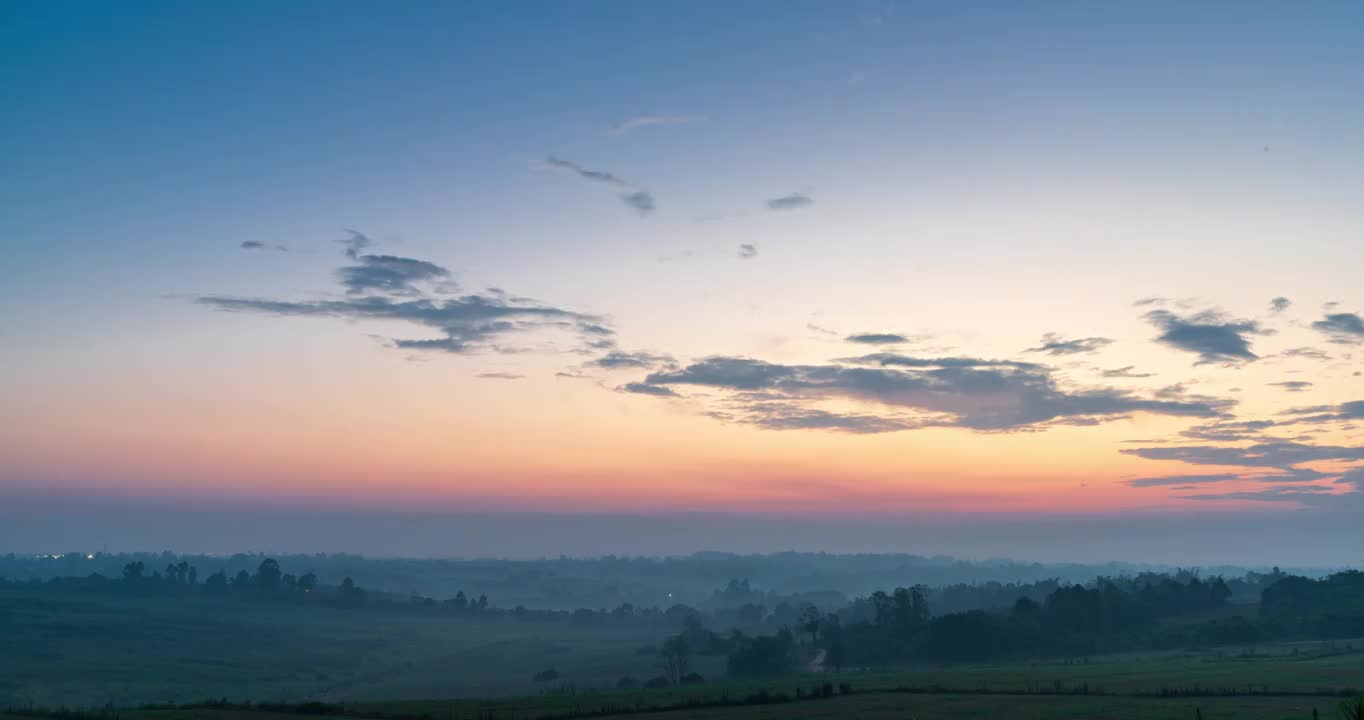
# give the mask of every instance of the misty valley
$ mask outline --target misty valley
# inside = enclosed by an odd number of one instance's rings
[[[1219,567],[1215,572],[1118,564],[1095,565],[957,561],[943,556],[807,554],[568,558],[523,561],[383,559],[349,555],[199,556],[75,553],[0,558],[0,705],[15,717],[235,717],[318,713],[359,718],[563,718],[664,713],[671,717],[984,717],[1008,707],[1028,718],[1117,707],[1119,712],[1202,712],[1204,717],[1310,717],[1313,709],[1334,714],[1364,690],[1364,572]]]

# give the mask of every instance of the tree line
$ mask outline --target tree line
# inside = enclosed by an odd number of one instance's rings
[[[830,613],[810,605],[772,634],[748,635],[737,629],[723,635],[702,628],[700,616],[690,616],[677,640],[698,653],[725,655],[729,673],[736,677],[763,677],[792,672],[818,660],[826,669],[891,665],[896,663],[979,661],[1034,656],[1077,656],[1118,651],[1253,642],[1273,640],[1364,636],[1364,573],[1349,570],[1318,580],[1284,574],[1276,570],[1253,580],[1264,584],[1258,613],[1217,617],[1199,622],[1163,623],[1164,619],[1224,609],[1238,591],[1220,575],[1205,579],[1194,573],[1161,574],[1146,573],[1134,578],[1099,578],[1091,584],[1058,584],[1038,600],[1029,594],[1017,595],[1007,609],[935,613],[930,610],[931,590],[921,585],[872,593]]]

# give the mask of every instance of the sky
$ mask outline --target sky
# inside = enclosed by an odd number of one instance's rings
[[[12,3],[0,11],[0,237],[5,257],[0,309],[0,552],[74,542],[131,549],[338,549],[405,554],[498,554],[428,526],[475,518],[509,555],[719,549],[849,549],[1097,559],[1262,559],[1357,563],[1364,482],[1364,9],[1357,3],[755,2],[735,3]],[[147,521],[176,514],[202,519],[188,527]],[[386,530],[359,536],[326,518]],[[674,529],[641,543],[649,519]]]

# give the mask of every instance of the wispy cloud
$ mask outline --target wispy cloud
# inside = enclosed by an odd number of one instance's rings
[[[656,114],[646,114],[628,118],[617,123],[610,128],[611,134],[623,134],[640,128],[675,125],[706,121],[709,117],[702,115],[678,115]]]
[[[1105,369],[1100,372],[1103,378],[1148,378],[1156,375],[1153,373],[1143,373],[1134,371],[1135,366],[1130,365],[1118,368]]]
[[[1043,353],[1055,356],[1095,353],[1114,342],[1111,338],[1099,337],[1090,337],[1067,340],[1054,333],[1048,333],[1041,339],[1041,344],[1037,347],[1027,349],[1026,352]]]
[[[1191,427],[1180,432],[1180,437],[1195,440],[1218,442],[1242,442],[1246,441],[1265,442],[1273,439],[1265,436],[1264,432],[1280,425],[1273,420],[1259,420],[1237,421],[1222,421]]]
[[[656,201],[652,193],[636,184],[607,171],[589,169],[574,162],[551,155],[546,158],[547,165],[565,170],[583,179],[591,182],[609,185],[623,190],[619,197],[624,204],[643,216],[647,216],[656,210]]]
[[[574,162],[551,155],[545,160],[551,166],[567,170],[586,180],[613,185],[618,187],[629,188],[635,187],[635,185],[607,171],[590,170]]]
[[[1174,460],[1197,465],[1213,465],[1235,467],[1270,468],[1291,468],[1302,463],[1331,460],[1348,461],[1364,460],[1364,447],[1325,445],[1313,445],[1290,441],[1277,441],[1255,444],[1245,447],[1209,446],[1152,447],[1120,450],[1122,453],[1153,460]]]
[[[1270,312],[1274,314],[1278,314],[1283,312],[1289,308],[1292,304],[1291,300],[1285,297],[1276,297],[1270,301],[1269,306]]]
[[[1316,360],[1327,361],[1331,359],[1329,355],[1321,350],[1309,347],[1299,347],[1285,350],[1277,354],[1281,357],[1290,358],[1302,358]]]
[[[624,369],[654,368],[674,362],[672,356],[642,352],[628,352],[617,350],[612,351],[589,362],[588,365],[607,370]]]
[[[1194,485],[1209,483],[1225,482],[1240,480],[1242,475],[1231,473],[1224,474],[1203,474],[1137,478],[1125,481],[1124,484],[1131,487],[1152,487]]]
[[[249,251],[260,251],[289,252],[289,247],[280,244],[268,245],[264,242],[250,240],[243,241],[238,245],[241,249]]]
[[[676,398],[681,396],[671,389],[664,386],[646,384],[644,383],[628,383],[618,387],[617,390],[621,392],[659,397]]]
[[[793,210],[808,207],[814,204],[814,200],[810,197],[802,193],[792,193],[779,197],[770,199],[766,201],[766,205],[769,210],[779,211],[784,210]]]
[[[1364,400],[1349,401],[1334,405],[1326,405],[1292,408],[1282,414],[1293,418],[1291,422],[1304,423],[1349,422],[1359,420],[1364,420]]]
[[[641,215],[647,215],[653,212],[656,208],[656,203],[653,195],[647,191],[641,190],[637,190],[621,196],[622,201]]]
[[[336,241],[345,246],[345,251],[347,256],[353,259],[357,258],[359,254],[374,244],[372,239],[364,233],[351,229],[345,229],[347,237]]]
[[[874,345],[883,345],[905,343],[910,342],[910,338],[905,335],[897,333],[879,332],[869,332],[850,335],[844,338],[846,342]]]
[[[745,243],[739,245],[737,255],[741,259],[750,259],[755,258],[758,254],[758,250],[757,245]]]

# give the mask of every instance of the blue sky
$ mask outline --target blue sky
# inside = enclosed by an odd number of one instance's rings
[[[497,510],[631,511],[813,512],[836,487],[852,516],[878,507],[978,507],[1013,512],[1323,511],[1353,501],[1359,435],[1348,409],[1364,394],[1355,326],[1364,304],[1357,276],[1364,251],[1364,7],[1353,3],[343,3],[146,4],[12,3],[0,23],[0,231],[6,255],[1,391],[12,399],[0,438],[0,486],[46,499],[73,493],[349,507],[432,505],[451,512]],[[823,380],[869,351],[975,358],[972,373],[1008,369],[1006,412],[957,384],[930,401],[846,386],[755,399],[732,379],[696,383],[706,358],[742,358],[745,371]],[[1196,442],[1199,426],[1283,418],[1318,417],[1268,435],[1220,433],[1226,448],[1281,441],[1335,449],[1312,461],[1279,463],[1276,473],[1316,469],[1314,499],[1253,464],[1163,463],[1132,448]],[[344,273],[423,272],[394,258],[438,264],[447,288],[390,284],[379,302],[459,296],[512,317],[512,326],[464,327],[458,346],[438,326],[337,305],[378,288],[338,285]],[[1189,325],[1252,349],[1214,356],[1174,331]],[[1103,340],[1071,354],[1034,351],[1045,334]],[[1216,473],[1233,477],[1170,490],[1134,479]],[[856,333],[904,334],[905,343],[877,349],[843,341]],[[346,258],[352,230],[371,242]],[[611,339],[591,345],[597,323]]]

